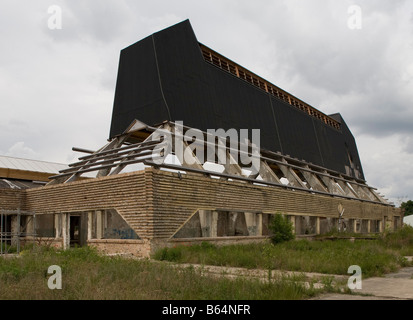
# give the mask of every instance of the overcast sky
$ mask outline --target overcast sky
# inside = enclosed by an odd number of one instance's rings
[[[105,145],[109,132],[120,50],[153,33],[186,19],[190,20],[199,41],[326,113],[340,112],[355,137],[367,182],[397,204],[413,197],[413,1],[409,0],[348,0],[193,1],[70,0],[66,1],[0,0],[0,154],[69,164],[82,155],[71,151],[72,146],[95,149]],[[47,9],[56,4],[61,10],[61,29],[48,28],[56,13]]]

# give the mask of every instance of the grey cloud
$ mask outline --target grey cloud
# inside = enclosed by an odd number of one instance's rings
[[[411,136],[407,136],[402,140],[405,142],[404,151],[410,154],[413,154],[413,135],[409,135]]]
[[[394,134],[409,135],[413,136],[413,110],[406,105],[406,101],[400,101],[395,97],[390,94],[392,93],[388,91],[386,95],[380,95],[376,97],[372,97],[353,105],[349,104],[348,108],[346,122],[351,123],[355,131],[361,134],[366,134],[377,137],[380,137]],[[342,105],[343,111],[346,106]]]
[[[413,59],[411,42],[412,36],[413,2],[406,0],[391,1],[385,0],[359,1],[363,16],[363,30],[349,30],[347,26],[348,8],[355,1],[317,0],[260,1],[259,5],[252,1],[239,0],[223,1],[151,1],[111,0],[53,1],[40,0],[23,2],[24,10],[10,2],[4,2],[0,15],[0,28],[8,31],[0,34],[0,41],[7,44],[0,52],[0,109],[3,116],[0,120],[0,149],[3,153],[20,141],[22,153],[27,146],[46,160],[65,162],[73,157],[71,146],[78,146],[92,149],[105,143],[109,129],[120,50],[150,34],[189,17],[200,41],[323,111],[330,113],[340,112],[357,138],[367,136],[380,143],[382,137],[397,135],[407,137],[401,142],[405,158],[413,153],[413,130],[412,91],[411,87]],[[413,187],[406,181],[400,183],[400,172],[396,170],[384,175],[375,157],[370,157],[362,164],[378,187],[392,189],[390,196],[395,196],[402,191],[413,196]],[[62,7],[63,29],[54,31],[47,28],[47,9],[53,3]],[[403,161],[389,153],[388,158],[394,159],[394,167],[405,166],[409,159]],[[380,144],[374,152],[385,150],[388,146]]]
[[[98,3],[95,1],[64,1],[58,4],[61,8],[62,16],[62,29],[58,30],[50,30],[45,24],[43,30],[46,35],[50,36],[56,41],[60,42],[69,41],[89,41],[101,43],[107,45],[112,41],[117,39],[128,30],[133,17],[133,13],[125,1],[119,1],[103,0]]]

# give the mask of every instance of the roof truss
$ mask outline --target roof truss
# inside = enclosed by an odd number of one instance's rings
[[[96,177],[101,177],[119,174],[128,166],[132,164],[141,163],[147,166],[200,174],[221,179],[242,181],[248,183],[285,188],[287,189],[296,190],[388,205],[393,205],[380,195],[363,180],[308,163],[285,155],[260,149],[259,154],[255,154],[251,151],[251,145],[248,140],[248,149],[242,148],[234,149],[225,138],[214,136],[210,139],[205,139],[210,133],[199,131],[205,138],[201,143],[197,140],[181,139],[182,144],[178,146],[175,139],[166,139],[165,134],[175,138],[184,138],[187,131],[191,128],[167,121],[155,127],[149,126],[136,119],[123,134],[114,138],[97,151],[79,158],[77,162],[70,164],[68,168],[60,171],[58,175],[52,176],[50,184],[66,183],[78,180],[85,174],[94,172]],[[227,160],[223,166],[223,171],[219,172],[207,169],[205,163],[198,158],[192,145],[205,149],[205,155],[208,148],[216,148],[220,157]],[[257,158],[260,164],[257,172],[249,172],[239,160],[242,150],[248,150],[248,156]],[[165,157],[170,154],[176,156],[181,165],[172,164],[165,162]],[[211,159],[215,164],[219,164],[218,157]],[[75,147],[74,150],[82,150]]]

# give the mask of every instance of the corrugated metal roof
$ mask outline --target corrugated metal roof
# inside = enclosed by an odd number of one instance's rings
[[[38,187],[42,186],[46,184],[46,182],[38,182],[26,181],[11,179],[0,179],[0,189],[26,189]]]
[[[0,156],[0,168],[1,168],[30,171],[34,172],[51,173],[57,173],[61,170],[66,169],[68,166],[64,164],[50,162],[35,160],[25,159],[6,156]]]

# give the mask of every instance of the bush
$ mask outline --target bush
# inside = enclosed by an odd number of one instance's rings
[[[292,222],[290,222],[287,216],[280,214],[275,214],[269,226],[269,228],[272,234],[271,239],[271,241],[275,244],[287,241],[294,239],[293,226]]]
[[[413,255],[413,227],[409,225],[405,224],[403,227],[396,231],[387,233],[380,235],[379,239],[382,245],[388,248],[396,249],[401,250],[401,255]]]
[[[154,258],[155,260],[166,261],[178,262],[181,259],[182,255],[182,249],[181,247],[177,247],[171,248],[165,247],[161,249],[160,249],[155,252]]]
[[[400,207],[400,208],[404,210],[404,216],[406,216],[413,215],[413,201],[411,200],[406,201],[408,202],[403,202]]]

